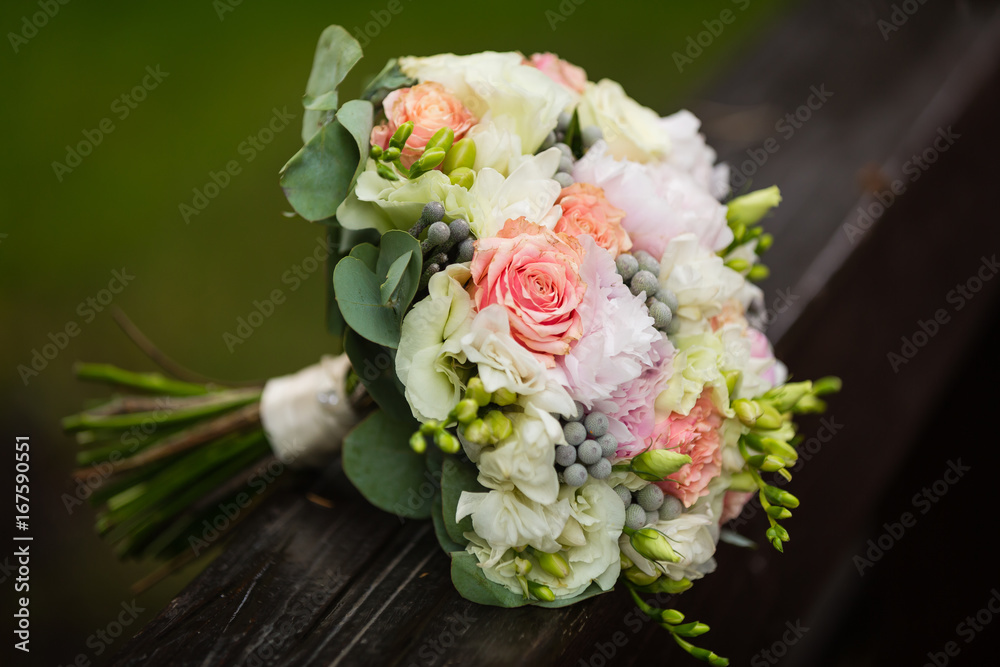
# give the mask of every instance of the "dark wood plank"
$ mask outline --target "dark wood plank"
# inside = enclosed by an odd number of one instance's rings
[[[874,3],[807,2],[779,24],[706,98],[748,111],[749,116],[707,113],[710,138],[730,160],[773,132],[773,122],[802,103],[811,85],[825,85],[836,94],[754,176],[755,184],[780,183],[786,200],[770,224],[779,241],[769,258],[774,274],[765,287],[770,302],[780,288],[798,297],[772,324],[781,337],[779,353],[800,376],[841,373],[849,390],[831,409],[830,419],[843,426],[797,474],[794,487],[804,506],[789,526],[794,539],[784,556],[765,550],[750,554],[721,546],[719,570],[682,597],[681,607],[717,628],[703,641],[740,664],[781,636],[786,621],[803,620],[813,631],[793,649],[783,664],[810,664],[854,586],[850,559],[874,528],[871,507],[906,451],[926,412],[994,300],[997,282],[963,309],[914,360],[893,374],[885,355],[944,303],[946,291],[976,271],[980,256],[1000,246],[1000,226],[981,223],[991,204],[992,162],[1000,150],[992,124],[1000,108],[999,81],[994,70],[997,27],[986,8],[929,3],[886,43],[873,22],[890,8]],[[293,490],[279,494],[240,527],[225,552],[121,651],[115,664],[308,664],[377,665],[636,664],[659,654],[682,660],[661,630],[642,620],[624,594],[605,595],[564,610],[502,610],[472,605],[451,589],[447,563],[426,523],[401,521],[363,504],[333,467],[317,481],[313,491],[335,500],[333,509],[320,508]],[[856,182],[860,168],[873,163],[893,179],[908,156],[930,144],[936,128],[953,124],[962,137],[856,245],[849,244],[840,227],[856,218],[855,206],[867,204]],[[741,529],[754,536],[763,532],[759,516]],[[812,419],[803,432],[815,436],[821,423]]]

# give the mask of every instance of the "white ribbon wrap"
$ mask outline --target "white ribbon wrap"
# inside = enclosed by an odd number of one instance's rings
[[[260,403],[260,414],[262,425],[275,454],[282,463],[293,467],[322,466],[329,462],[340,450],[343,439],[360,418],[345,391],[345,378],[351,366],[345,354],[336,357],[324,356],[319,363],[308,367],[294,374],[271,379],[265,384]]]

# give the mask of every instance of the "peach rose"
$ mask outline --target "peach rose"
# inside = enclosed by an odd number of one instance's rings
[[[719,432],[723,419],[711,400],[711,390],[705,390],[687,416],[673,413],[657,424],[648,442],[651,449],[670,449],[690,456],[692,461],[658,484],[664,492],[677,497],[688,508],[700,497],[707,495],[709,482],[721,473],[722,456]]]
[[[405,122],[412,121],[415,127],[402,152],[401,163],[408,168],[419,157],[427,143],[436,132],[443,127],[450,127],[454,133],[456,141],[460,140],[477,121],[469,110],[440,83],[428,82],[405,88],[397,89],[386,96],[383,105],[387,121],[372,129],[371,143],[385,149],[397,128]]]
[[[586,88],[587,76],[583,69],[559,58],[553,53],[535,53],[530,58],[525,60],[525,64],[530,65],[540,70],[555,82],[578,94],[582,94]]]
[[[555,231],[571,235],[588,234],[594,238],[598,245],[606,249],[614,257],[632,248],[632,242],[628,234],[621,225],[625,212],[609,203],[600,187],[585,183],[576,183],[563,189],[556,203],[562,207],[562,216],[555,226]]]
[[[506,307],[512,336],[549,368],[555,366],[554,355],[567,355],[573,342],[582,336],[583,328],[578,310],[587,286],[580,278],[579,269],[583,255],[582,245],[574,237],[548,230],[521,217],[507,221],[496,237],[477,240],[471,268],[477,312],[495,303]]]

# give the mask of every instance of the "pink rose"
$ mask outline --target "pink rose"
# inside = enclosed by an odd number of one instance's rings
[[[559,58],[553,53],[535,53],[530,58],[525,60],[525,64],[530,65],[540,70],[555,82],[580,95],[585,91],[587,76],[583,69]]]
[[[588,234],[594,238],[598,245],[606,249],[614,258],[632,248],[632,242],[628,234],[621,225],[625,212],[609,203],[602,188],[586,183],[576,183],[563,189],[556,203],[562,207],[562,216],[555,226],[555,231],[571,235]]]
[[[397,127],[411,120],[415,126],[402,152],[401,163],[408,168],[419,157],[427,143],[435,133],[443,127],[451,127],[455,141],[460,140],[476,122],[476,118],[460,101],[440,84],[434,81],[396,90],[387,95],[383,103],[383,107],[387,120],[372,130],[371,143],[385,149]]]
[[[521,218],[507,220],[497,237],[477,240],[471,267],[476,307],[479,312],[491,304],[501,304],[507,311],[512,336],[549,368],[555,367],[554,355],[564,355],[569,352],[571,344],[582,336],[583,329],[579,309],[587,286],[579,276],[583,253],[581,245],[574,237],[549,230]]]
[[[686,417],[673,413],[657,424],[648,442],[651,449],[670,449],[690,456],[692,461],[663,481],[657,483],[665,492],[678,498],[688,508],[700,497],[707,495],[709,482],[721,473],[721,451],[719,431],[723,420],[711,400],[711,390],[706,390]]]

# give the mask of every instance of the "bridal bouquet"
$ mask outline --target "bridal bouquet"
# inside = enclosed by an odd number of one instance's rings
[[[297,215],[326,226],[331,252],[327,322],[344,354],[257,388],[226,388],[97,366],[83,366],[83,375],[165,395],[161,398],[126,396],[67,420],[85,442],[105,443],[82,453],[82,478],[106,467],[108,482],[94,496],[105,508],[98,525],[122,542],[125,555],[177,556],[194,547],[200,521],[268,456],[282,465],[322,465],[340,455],[348,477],[371,503],[405,518],[431,518],[459,593],[474,602],[503,606],[561,607],[621,586],[690,654],[718,666],[729,662],[689,642],[709,627],[647,603],[642,594],[679,593],[716,568],[713,556],[724,525],[756,494],[768,518],[767,541],[781,552],[797,498],[783,488],[797,459],[794,415],[824,410],[822,396],[840,389],[837,378],[791,383],[762,331],[762,291],[753,284],[768,274],[758,258],[773,242],[758,223],[781,198],[774,186],[729,199],[728,172],[698,132],[700,122],[686,110],[664,118],[630,98],[615,81],[589,82],[583,70],[550,54],[494,53],[393,58],[356,99],[341,103],[337,88],[363,54],[347,31],[332,25],[322,34],[306,90],[302,148],[283,169],[280,182]],[[162,413],[154,433],[126,451],[106,435],[131,428],[153,410]]]

